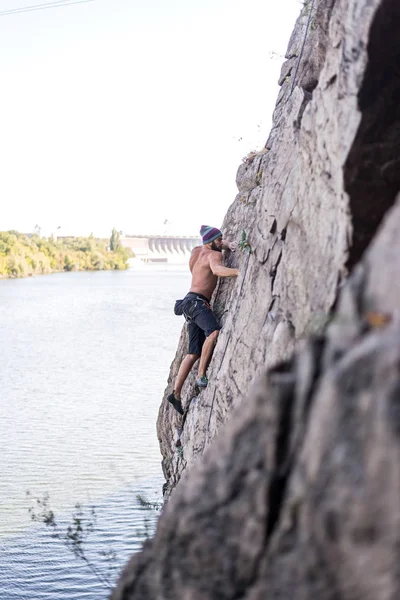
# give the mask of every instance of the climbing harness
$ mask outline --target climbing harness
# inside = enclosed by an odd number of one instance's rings
[[[193,312],[199,303],[200,303],[212,311],[211,307],[208,301],[204,298],[200,296],[196,296],[195,298],[191,299],[186,297],[182,299],[176,300],[174,307],[174,314],[178,316],[183,315],[186,321],[189,323],[193,321],[193,317],[189,313],[185,311],[185,300],[190,300],[191,304],[189,309],[192,314]]]

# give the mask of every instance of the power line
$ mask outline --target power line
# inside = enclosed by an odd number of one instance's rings
[[[19,14],[23,13],[60,7],[86,3],[90,2],[94,2],[96,0],[75,0],[71,1],[65,0],[58,0],[45,4],[41,4],[22,7],[8,10],[0,11],[0,17],[3,16],[15,14]]]

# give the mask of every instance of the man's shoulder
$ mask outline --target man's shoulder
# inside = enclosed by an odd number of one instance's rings
[[[198,259],[203,248],[203,246],[198,246],[194,248],[193,248],[191,252],[190,259],[192,260],[196,260]]]
[[[200,257],[200,253],[203,247],[202,246],[198,246],[192,249],[189,261],[189,265],[190,271],[192,271],[194,266],[198,261]]]
[[[218,259],[222,257],[222,253],[211,249],[204,246],[196,246],[191,252],[191,258],[197,258],[208,262],[211,259],[216,258]]]

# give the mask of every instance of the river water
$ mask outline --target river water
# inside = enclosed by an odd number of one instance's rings
[[[157,414],[183,322],[172,313],[173,301],[188,292],[189,276],[187,267],[150,266],[141,270],[59,274],[25,279],[0,281],[0,426],[1,460],[0,495],[0,600],[73,600],[77,599],[100,600],[108,596],[107,589],[82,561],[75,557],[62,540],[53,538],[49,527],[30,521],[28,508],[47,493],[61,533],[71,520],[74,505],[78,502],[86,507],[94,505],[97,519],[94,531],[88,538],[85,551],[91,563],[104,576],[108,564],[99,552],[112,550],[116,555],[115,566],[120,567],[131,553],[139,549],[146,533],[154,528],[158,512],[137,502],[138,493],[150,502],[161,502],[162,477],[156,427]]]

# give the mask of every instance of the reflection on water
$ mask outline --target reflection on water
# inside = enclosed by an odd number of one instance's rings
[[[1,407],[0,432],[2,459],[0,486],[0,585],[6,582],[7,598],[74,598],[82,579],[91,583],[77,598],[100,598],[98,585],[64,548],[55,549],[55,540],[49,541],[44,528],[30,525],[27,509],[26,490],[39,497],[49,491],[52,507],[56,512],[66,516],[76,502],[94,503],[100,512],[103,531],[98,531],[92,543],[94,550],[112,539],[119,547],[119,556],[127,557],[141,541],[135,529],[138,522],[143,522],[143,509],[137,506],[134,490],[144,490],[151,500],[161,489],[160,457],[155,427],[158,410],[182,324],[172,311],[174,300],[186,293],[189,281],[188,270],[151,267],[140,271],[59,274],[35,278],[0,282],[0,322],[1,350],[0,371]],[[49,584],[58,580],[58,587],[50,592]],[[26,576],[30,569],[30,584]]]

